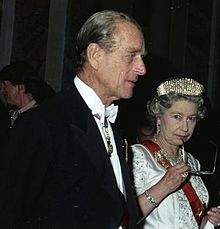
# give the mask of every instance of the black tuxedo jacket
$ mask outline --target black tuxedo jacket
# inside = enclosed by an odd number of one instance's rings
[[[9,144],[1,155],[0,166],[1,187],[0,202],[0,225],[4,228],[35,228],[67,229],[72,228],[80,229],[82,228],[97,229],[115,229],[119,227],[122,216],[124,212],[125,202],[118,188],[111,163],[106,151],[103,141],[96,123],[89,109],[75,87],[74,85],[73,88],[58,94],[48,102],[38,108],[28,112],[20,117],[13,128]],[[137,218],[137,208],[129,178],[127,165],[124,158],[121,140],[113,124],[113,130],[125,185],[126,191],[126,202],[128,210],[129,225],[129,229],[134,229]]]

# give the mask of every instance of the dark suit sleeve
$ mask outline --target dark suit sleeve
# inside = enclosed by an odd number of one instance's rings
[[[38,195],[42,188],[46,171],[48,166],[50,154],[50,136],[45,124],[35,115],[35,111],[29,112],[17,120],[15,125],[12,130],[9,140],[5,148],[0,155],[0,221],[1,227],[8,225],[3,228],[7,228],[12,225],[17,224],[18,220],[23,220],[19,217],[22,215],[23,217],[27,214],[25,209],[31,209],[30,205],[33,205],[37,195]]]

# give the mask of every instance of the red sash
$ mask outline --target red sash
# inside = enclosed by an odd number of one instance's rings
[[[197,195],[193,187],[192,186],[190,181],[187,181],[187,182],[183,184],[182,189],[184,192],[189,202],[195,218],[199,226],[201,225],[201,222],[204,215],[205,209],[205,205],[201,201]],[[153,155],[159,151],[160,151],[160,146],[155,143],[149,140],[146,140],[142,142],[143,145],[149,149],[152,155]],[[172,166],[170,163],[170,161],[166,159],[162,160],[165,164],[166,168],[168,168]],[[160,163],[164,168],[164,165],[162,165],[161,161],[158,161],[158,163]]]

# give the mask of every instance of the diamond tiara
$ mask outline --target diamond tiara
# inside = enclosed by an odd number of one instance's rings
[[[157,88],[158,97],[159,96],[169,94],[169,93],[174,92],[179,94],[195,96],[201,96],[204,91],[204,89],[203,85],[199,83],[195,80],[191,78],[178,78],[174,79],[168,80],[160,84]]]

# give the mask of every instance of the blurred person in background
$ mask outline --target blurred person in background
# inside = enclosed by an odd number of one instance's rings
[[[1,91],[8,106],[9,107],[9,111],[11,126],[12,127],[15,121],[22,113],[27,111],[36,107],[40,104],[46,99],[56,94],[52,87],[43,80],[39,78],[39,77],[35,69],[28,63],[24,61],[16,61],[6,66],[0,71]]]

